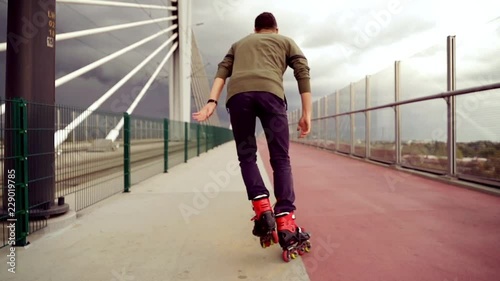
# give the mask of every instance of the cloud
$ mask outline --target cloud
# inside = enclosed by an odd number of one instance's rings
[[[132,51],[120,56],[109,62],[56,89],[56,103],[63,105],[85,108],[106,92],[158,47],[168,39],[168,35],[163,35]],[[56,53],[56,79],[61,77],[147,37],[169,26],[169,22],[148,25],[125,30],[110,32],[103,34],[92,35],[58,42]],[[62,4],[57,3],[57,34],[63,33],[162,17],[166,16],[165,11],[161,11],[120,8],[96,7],[85,5]],[[168,100],[167,71],[163,70],[144,98],[136,109],[136,113],[150,117],[167,117]],[[136,96],[169,49],[169,45],[155,57],[139,72],[126,83],[106,102],[99,109],[113,112],[113,101],[120,100],[128,101],[130,96]],[[0,93],[4,97],[5,83],[5,51],[0,56]],[[0,3],[0,22],[6,22],[7,11],[6,6]],[[0,23],[0,38],[6,38],[6,25]],[[161,4],[166,2],[159,0],[153,0],[147,1],[141,0],[140,3]],[[122,103],[123,110],[127,109],[131,102]],[[156,102],[153,98],[159,98]]]
[[[192,25],[206,68],[210,86],[219,63],[232,43],[253,31],[253,23],[255,16],[264,11],[273,12],[278,20],[280,32],[295,39],[307,55],[311,69],[313,93],[315,99],[345,88],[352,82],[362,81],[366,75],[370,75],[372,84],[387,92],[392,90],[394,60],[402,60],[402,79],[405,92],[411,91],[410,96],[436,93],[446,87],[446,82],[443,78],[446,71],[446,36],[457,34],[457,85],[472,86],[477,81],[488,81],[497,82],[499,65],[490,58],[499,56],[497,47],[500,41],[500,27],[487,31],[474,25],[498,17],[499,3],[487,0],[478,0],[468,3],[455,3],[451,13],[445,1],[419,0],[385,0],[369,1],[359,0],[326,2],[319,0],[302,1],[296,0],[278,1],[256,0],[192,0]],[[157,32],[169,24],[162,23],[99,35],[94,35],[58,43],[57,49],[56,76],[60,77]],[[163,36],[57,89],[57,103],[84,106],[110,88],[167,39]],[[164,11],[97,7],[82,5],[58,4],[57,27],[60,33],[166,16]],[[147,116],[164,116],[168,103],[167,69],[165,70],[136,111]],[[151,61],[145,68],[119,90],[101,109],[112,109],[113,100],[127,100],[140,85],[144,85],[167,49]],[[285,88],[290,109],[298,108],[301,101],[291,69],[285,73]],[[5,53],[0,53],[0,93],[4,97],[5,71]],[[0,2],[0,23],[6,23],[6,5]],[[221,102],[218,110],[222,120],[227,123],[227,114]],[[165,0],[137,0],[141,3],[154,4],[169,3]],[[0,24],[0,37],[5,39],[6,25]],[[385,95],[378,97],[381,103],[388,99]],[[468,29],[473,31],[468,36],[462,33]]]
[[[321,85],[317,92],[319,96],[329,93],[334,88],[342,87],[365,76],[391,66],[396,58],[403,59],[424,48],[408,49],[408,52],[390,52],[395,49],[404,49],[403,46],[416,45],[414,40],[421,40],[438,28],[445,29],[446,25],[442,23],[448,19],[443,16],[447,10],[445,5],[435,5],[429,1],[399,1],[395,0],[367,1],[341,1],[333,3],[334,7],[326,7],[322,1],[312,1],[306,4],[302,1],[287,1],[286,5],[281,2],[233,0],[199,1],[193,2],[197,9],[193,17],[195,22],[210,18],[205,25],[196,35],[200,40],[200,48],[206,52],[217,53],[222,57],[229,44],[244,36],[252,29],[254,16],[263,11],[275,12],[281,32],[296,39],[304,49],[310,61],[314,85]],[[481,1],[484,6],[474,4],[472,9],[476,11],[485,11],[491,8],[492,2]],[[457,4],[455,13],[464,14],[472,8],[470,4]],[[326,80],[331,81],[331,86],[324,85]],[[458,22],[458,17],[453,17],[454,23]],[[217,30],[227,30],[231,32],[217,32]],[[287,76],[287,82],[294,78]]]

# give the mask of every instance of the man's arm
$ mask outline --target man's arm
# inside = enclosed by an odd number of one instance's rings
[[[301,94],[302,110],[302,114],[303,116],[307,116],[310,118],[312,115],[312,94],[309,92],[305,92]]]
[[[312,100],[311,93],[309,92],[305,92],[301,94],[302,108],[302,115],[300,119],[297,127],[297,131],[299,131],[299,138],[303,138],[305,137],[310,133],[311,129],[312,104]]]
[[[205,104],[203,108],[199,111],[195,113],[193,113],[192,117],[197,121],[201,122],[206,120],[215,112],[216,104],[212,102]],[[213,100],[218,101],[219,98],[223,88],[225,84],[225,80],[221,78],[217,77],[216,77],[210,93],[209,99]]]
[[[220,97],[220,95],[225,85],[225,80],[221,78],[217,77],[216,77],[210,93],[209,99],[212,99],[218,101]]]
[[[234,56],[234,45],[232,45],[223,59],[218,65],[218,69],[215,78],[220,78],[225,81],[227,78],[231,77],[233,68]]]
[[[228,52],[222,61],[218,64],[218,68],[212,88],[208,99],[218,101],[221,93],[225,84],[226,79],[231,76],[234,58],[233,46],[232,45]],[[193,113],[192,117],[199,122],[204,121],[210,117],[214,112],[217,104],[211,102],[206,104],[199,112]]]
[[[287,55],[287,63],[294,71],[294,75],[297,81],[299,92],[301,96],[302,108],[302,115],[299,121],[297,129],[300,133],[299,137],[303,138],[309,134],[311,129],[312,103],[312,98],[310,80],[310,69],[306,58],[300,48],[296,44],[293,40],[290,40],[289,50]]]
[[[294,70],[294,76],[297,81],[298,85],[299,92],[300,94],[307,93],[311,93],[310,78],[310,70],[307,59],[302,51],[294,41],[290,39],[289,44],[289,49],[287,53],[287,65]]]

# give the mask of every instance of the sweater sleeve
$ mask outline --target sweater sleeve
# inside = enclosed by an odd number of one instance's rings
[[[297,80],[299,92],[301,94],[305,92],[311,92],[310,79],[310,70],[307,59],[304,55],[302,51],[294,41],[290,38],[289,45],[289,49],[287,53],[287,65],[293,69],[294,69],[294,75],[296,80]]]
[[[218,65],[218,69],[216,73],[216,78],[220,78],[225,79],[231,76],[232,74],[233,65],[234,57],[234,44],[228,51],[224,58],[223,59]]]

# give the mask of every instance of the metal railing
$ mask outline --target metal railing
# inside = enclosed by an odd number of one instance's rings
[[[60,32],[58,23],[58,33],[54,40],[58,45],[57,51],[62,52],[75,40],[103,55],[70,69],[64,69],[54,82],[58,98],[67,94],[64,87],[71,84],[115,65],[113,71],[119,73],[117,81],[102,83],[103,87],[111,87],[103,93],[99,93],[87,108],[63,105],[47,105],[19,99],[0,99],[0,124],[2,151],[5,155],[1,155],[2,175],[6,173],[8,167],[14,166],[19,178],[26,180],[16,182],[15,195],[12,200],[17,201],[15,215],[19,226],[15,235],[16,245],[24,246],[28,235],[45,227],[51,212],[60,214],[66,211],[52,212],[53,209],[70,207],[77,212],[117,193],[130,190],[132,185],[156,174],[167,172],[169,168],[182,163],[231,139],[230,130],[207,125],[185,123],[161,118],[157,119],[142,117],[136,114],[137,108],[146,95],[152,92],[152,85],[165,78],[161,73],[166,64],[179,48],[177,1],[168,1],[170,5],[153,5],[115,1],[91,0],[57,0],[58,8],[63,8],[65,12],[72,11],[96,26],[69,32]],[[108,9],[141,10],[149,19],[136,20],[129,22],[100,26],[87,16],[82,9],[72,8],[77,5],[96,6],[101,11]],[[11,216],[7,211],[11,191],[8,178],[3,176],[1,180],[0,199],[0,248],[9,244],[8,220]],[[111,98],[130,85],[133,78],[141,74],[148,79],[135,88],[131,96]],[[88,44],[81,39],[94,38],[98,36],[109,42],[105,51]],[[201,95],[209,93],[197,86],[192,92],[199,101]],[[55,14],[49,13],[49,25],[55,36]],[[126,55],[138,57],[136,64],[122,58]],[[197,55],[195,65],[202,64],[198,48],[192,52]],[[130,32],[125,39],[117,37],[115,32]],[[196,86],[200,85],[204,70],[197,74]],[[109,41],[112,36],[121,44],[116,47]],[[0,53],[7,50],[7,43],[0,43]],[[106,103],[111,103],[112,111],[102,110]],[[27,120],[26,124],[18,124],[11,120]],[[17,151],[21,142],[28,150]],[[95,90],[85,89],[85,93],[94,94]],[[157,26],[159,31],[153,31],[149,26]],[[137,28],[144,29],[144,34],[136,32]],[[145,56],[138,51],[147,49]],[[118,106],[113,106],[114,102],[118,102]],[[21,174],[25,166],[26,172]]]
[[[70,121],[73,115],[86,111],[75,107],[44,105],[17,99],[4,101],[12,115],[2,115],[3,118],[10,118],[16,121],[12,127],[4,127],[4,119],[0,123],[2,146],[11,146],[15,148],[9,155],[0,155],[2,187],[0,194],[0,224],[3,231],[0,237],[0,248],[8,245],[8,225],[10,219],[16,218],[17,227],[16,241],[23,244],[29,234],[38,231],[47,225],[46,218],[37,216],[55,199],[59,205],[69,203],[74,211],[79,211],[118,193],[130,191],[133,185],[154,175],[167,172],[172,168],[233,139],[230,129],[195,123],[189,123],[165,119],[155,119],[132,115],[125,112],[120,115],[112,112],[94,111],[88,114],[90,122],[80,124],[59,148],[53,166],[49,163],[44,167],[29,164],[36,158],[52,152],[51,143],[46,140],[53,130],[38,128],[28,116],[33,115],[43,118],[57,115],[54,126],[61,126]],[[116,126],[121,118],[125,121],[115,141],[103,139],[109,128]],[[4,163],[10,161],[15,162],[12,176],[5,174]],[[40,184],[48,183],[55,188],[55,197],[50,191],[38,188]],[[10,202],[15,202],[15,212],[8,212]],[[29,194],[39,193],[35,201]],[[40,146],[44,141],[46,145]]]
[[[480,71],[482,79],[477,79],[477,75],[456,75],[457,64],[456,36],[448,36],[444,53],[440,45],[417,55],[413,58],[418,66],[430,56],[438,55],[446,64],[444,69],[428,68],[435,74],[427,75],[423,72],[411,73],[411,62],[397,60],[392,67],[373,75],[368,75],[363,79],[315,101],[313,105],[312,132],[306,139],[298,139],[296,133],[291,133],[292,141],[303,143],[349,155],[397,166],[441,175],[447,178],[465,180],[500,188],[500,127],[496,121],[500,117],[498,109],[500,102],[500,77],[493,65],[488,69]],[[302,112],[298,109],[288,112],[290,132],[294,132]],[[468,50],[464,46],[461,59],[479,60],[483,54]],[[476,86],[456,89],[457,77],[467,81],[463,84],[471,85],[475,82]],[[462,69],[462,73],[474,73],[475,69]],[[441,87],[445,88],[436,95],[431,92]],[[402,77],[403,67],[408,75]],[[437,80],[440,86],[433,86]],[[498,26],[499,20],[492,24]],[[479,120],[487,120],[483,124]]]
[[[25,135],[29,136],[29,153],[26,157],[29,164],[28,182],[25,183],[30,199],[25,209],[30,215],[30,227],[26,233],[32,233],[46,226],[46,219],[52,214],[64,213],[68,205],[63,202],[73,199],[77,210],[100,201],[118,190],[108,186],[114,177],[105,178],[101,175],[111,175],[116,169],[116,159],[107,158],[101,153],[98,158],[95,153],[91,156],[89,151],[96,141],[108,140],[114,143],[123,124],[121,121],[123,110],[112,113],[99,114],[99,108],[132,78],[142,71],[146,75],[145,67],[156,62],[156,56],[167,50],[165,56],[139,94],[128,107],[127,112],[131,115],[178,45],[176,41],[178,25],[173,23],[178,20],[176,3],[172,2],[171,6],[153,5],[115,1],[81,0],[57,0],[57,7],[73,12],[95,24],[98,28],[85,28],[81,30],[61,33],[60,25],[55,23],[55,12],[39,2],[37,7],[42,10],[37,13],[46,17],[50,37],[54,37],[60,52],[60,43],[75,40],[85,44],[82,38],[93,37],[106,34],[118,40],[123,47],[110,53],[92,48],[105,56],[87,64],[73,69],[62,71],[63,75],[54,80],[57,96],[65,94],[57,92],[61,87],[105,66],[125,55],[152,44],[159,44],[158,48],[151,52],[134,67],[127,74],[96,100],[85,110],[54,105],[46,105],[33,102],[22,102],[6,96],[5,101],[0,107],[0,115],[3,119],[2,144],[4,153],[11,154],[16,148],[17,142],[10,141],[15,135],[7,128],[16,124],[11,121],[16,112],[18,103],[24,104],[28,120]],[[79,9],[72,7],[76,5],[98,6],[102,10],[106,8],[133,10],[138,9],[148,15],[150,19],[104,26],[99,26]],[[151,30],[144,31],[148,36],[133,43],[126,43],[111,32],[119,32],[137,30],[151,25],[160,26],[160,31],[150,35]],[[2,200],[7,200],[8,178],[2,178]],[[155,18],[145,10],[156,10],[163,13]],[[7,51],[8,43],[0,43],[0,53]],[[3,172],[14,164],[8,161],[4,163]],[[2,201],[2,215],[6,210],[8,201]],[[106,186],[100,188],[98,193],[94,187],[102,184],[106,181]],[[45,120],[55,120],[55,126],[51,128],[50,122]],[[169,26],[163,27],[159,24],[173,22]],[[3,222],[2,235],[7,233]],[[17,245],[23,245],[25,241],[24,237]],[[34,21],[29,23],[35,27],[38,23]],[[31,34],[18,34],[24,38]],[[16,195],[16,200],[25,200]],[[105,127],[101,121],[106,120]],[[112,117],[114,122],[108,122]],[[51,147],[46,146],[51,142]]]

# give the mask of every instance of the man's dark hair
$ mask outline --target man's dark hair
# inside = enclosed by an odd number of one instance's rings
[[[275,18],[273,14],[268,12],[264,12],[262,13],[256,17],[255,22],[255,31],[259,31],[263,29],[276,29],[277,27],[277,23]]]

